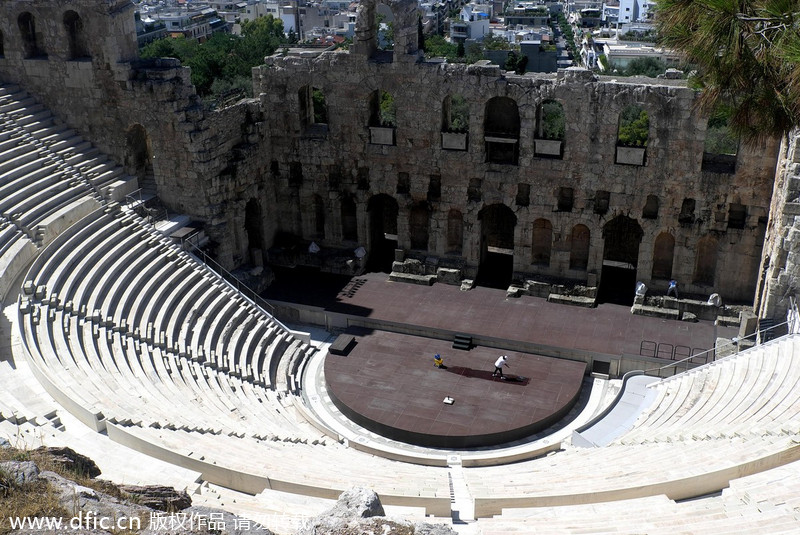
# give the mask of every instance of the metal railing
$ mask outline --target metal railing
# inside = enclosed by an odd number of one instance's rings
[[[675,368],[676,372],[681,364],[685,365],[684,371],[688,370],[691,364],[698,364],[690,362],[694,358],[705,357],[705,363],[714,362],[717,358],[717,353],[723,353],[723,356],[728,356],[739,352],[739,347],[742,340],[746,340],[752,338],[755,343],[754,346],[761,345],[761,333],[782,327],[790,325],[791,320],[786,321],[769,327],[765,329],[757,329],[753,334],[740,338],[735,337],[730,342],[687,357],[681,360],[657,367],[650,368],[642,371],[642,373],[647,374],[653,372],[658,372],[659,377],[661,371],[671,368]],[[729,353],[726,349],[732,350]]]
[[[183,243],[190,246],[192,254],[197,257],[199,261],[209,267],[208,268],[231,285],[231,286],[255,305],[261,308],[274,318],[274,314],[275,308],[247,285],[227,270],[191,241],[188,240]]]
[[[165,207],[161,206],[155,208],[146,206],[147,201],[143,196],[143,189],[139,188],[125,196],[126,204],[149,224],[155,226],[156,221],[165,221],[169,219],[169,212]]]

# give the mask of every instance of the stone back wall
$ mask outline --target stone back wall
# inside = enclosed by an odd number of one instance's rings
[[[324,202],[325,242],[334,245],[342,243],[340,214],[343,197],[355,198],[358,208],[358,243],[369,246],[369,200],[378,194],[390,195],[399,203],[398,242],[401,248],[411,250],[410,221],[413,208],[423,202],[430,212],[428,248],[417,252],[448,259],[448,214],[455,209],[463,215],[464,241],[461,255],[473,273],[480,262],[480,210],[497,203],[509,207],[518,220],[514,232],[514,270],[520,275],[546,275],[592,282],[601,274],[604,252],[603,226],[619,214],[635,219],[645,233],[639,251],[637,277],[660,289],[667,280],[651,278],[655,238],[665,232],[675,239],[672,274],[685,290],[705,294],[716,291],[731,299],[749,301],[753,298],[774,173],[777,143],[741,148],[733,174],[703,171],[703,145],[707,120],[695,111],[696,93],[675,81],[599,79],[586,70],[572,69],[553,75],[514,76],[495,67],[373,61],[362,55],[339,52],[314,57],[272,57],[257,71],[255,84],[268,125],[270,153],[281,169],[276,183],[282,229],[310,239],[316,237],[313,204]],[[494,97],[511,97],[518,107],[520,124],[518,164],[488,163],[484,132],[488,101]],[[650,126],[644,166],[614,163],[619,114],[629,104],[639,105],[649,113]],[[567,119],[562,158],[541,157],[534,152],[538,108],[546,98],[561,102]],[[442,108],[447,96],[461,94],[469,104],[468,151],[442,149]],[[392,93],[398,110],[394,145],[375,144],[370,140],[370,97],[377,88]],[[307,86],[323,90],[328,110],[327,133],[303,120],[301,90]],[[552,225],[552,247],[549,264],[533,263],[534,222],[543,218]],[[591,236],[587,267],[571,268],[572,231],[578,223],[587,227]],[[713,282],[694,282],[698,242],[705,238],[704,250],[718,251]],[[734,203],[747,206],[743,229],[728,228],[730,207]],[[657,215],[649,219],[642,216],[650,195],[658,198]],[[571,187],[573,198],[571,211],[559,206],[558,197]],[[686,198],[696,202],[693,213],[679,219]],[[432,178],[441,182],[441,196],[430,196]]]
[[[0,29],[3,45],[0,57],[0,80],[18,84],[38,99],[60,119],[76,130],[140,179],[140,185],[152,179],[160,198],[170,211],[185,213],[206,222],[208,234],[219,243],[218,258],[226,267],[234,267],[246,254],[246,244],[242,243],[241,219],[245,200],[256,194],[264,166],[254,147],[260,140],[258,105],[252,100],[213,113],[205,109],[190,81],[190,71],[175,60],[140,61],[138,57],[134,20],[134,5],[128,0],[66,0],[57,2],[11,0],[0,3]],[[131,132],[139,124],[145,132],[150,172],[140,172],[134,161]],[[264,221],[266,232],[275,226],[268,221]],[[264,196],[263,204],[275,202]]]

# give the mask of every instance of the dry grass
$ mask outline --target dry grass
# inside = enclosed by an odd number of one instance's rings
[[[25,518],[55,517],[70,518],[77,512],[67,510],[59,500],[59,493],[48,481],[40,481],[24,485],[18,485],[0,470],[0,535],[7,535],[12,531],[8,518]],[[85,474],[66,468],[44,449],[30,450],[23,450],[15,448],[0,448],[0,461],[33,461],[41,471],[51,471],[80,485],[128,502],[136,502],[128,495],[124,495],[115,484],[107,481],[92,479]],[[121,530],[111,530],[118,535],[135,535],[137,531]],[[146,528],[148,519],[141,518],[141,525]]]
[[[0,469],[0,535],[6,535],[12,531],[8,518],[41,517],[67,517],[70,513],[60,504],[58,492],[46,481],[39,481],[30,484],[18,485]]]

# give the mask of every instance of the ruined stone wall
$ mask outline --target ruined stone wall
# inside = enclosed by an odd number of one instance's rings
[[[623,220],[642,231],[635,262],[637,278],[659,291],[667,287],[666,275],[652,276],[658,235],[674,238],[671,276],[679,280],[682,290],[704,295],[717,291],[730,300],[751,301],[755,292],[778,143],[741,148],[733,172],[704,171],[703,150],[706,120],[695,111],[696,94],[678,81],[600,78],[576,68],[553,75],[516,76],[487,65],[463,66],[419,61],[413,1],[388,2],[400,19],[396,50],[386,55],[375,48],[375,1],[363,2],[353,51],[309,56],[274,57],[253,72],[256,98],[215,112],[205,108],[190,83],[189,71],[172,60],[138,61],[131,3],[127,0],[73,0],[32,2],[12,0],[0,3],[0,29],[3,35],[0,80],[22,85],[71,126],[128,168],[132,168],[129,132],[137,123],[146,131],[153,182],[167,207],[204,221],[212,238],[219,243],[217,258],[229,268],[252,259],[252,249],[270,247],[277,232],[284,232],[334,248],[375,245],[369,201],[391,199],[397,206],[397,245],[414,256],[436,259],[441,266],[461,267],[466,276],[474,276],[495,236],[486,236],[493,214],[504,213],[515,219],[510,246],[516,277],[552,277],[596,284],[602,276],[612,224]],[[616,145],[620,111],[634,103],[649,113],[649,135],[643,165],[619,164]],[[488,154],[509,139],[485,129],[495,120],[488,103],[498,97],[518,111],[519,123],[514,164],[492,162]],[[562,103],[567,130],[555,158],[536,153],[539,108],[546,98]],[[463,95],[470,111],[466,150],[447,150],[443,145],[443,108],[452,95]],[[396,128],[376,131],[374,97],[379,89],[393,94],[397,109]],[[321,89],[327,104],[327,125],[313,124],[309,88]],[[254,244],[245,224],[247,203],[258,208],[260,243]],[[344,236],[342,206],[355,203],[356,236]],[[540,224],[550,225],[547,260],[536,257],[542,244],[533,245]],[[574,236],[588,234],[588,259],[576,263]],[[697,280],[698,261],[716,255],[707,277]],[[740,228],[732,228],[731,206],[740,208]],[[685,214],[686,199],[694,201],[694,210]],[[453,244],[453,227],[462,239]]]
[[[430,211],[429,246],[420,253],[440,257],[440,264],[456,258],[447,254],[446,237],[450,210],[463,213],[464,239],[462,255],[472,275],[481,261],[480,238],[481,210],[496,203],[509,207],[517,218],[514,234],[514,270],[518,276],[543,275],[595,282],[601,274],[604,255],[604,225],[620,214],[636,220],[643,231],[636,274],[652,288],[666,289],[667,280],[652,280],[653,245],[658,234],[668,232],[676,239],[672,275],[685,291],[708,295],[715,291],[732,300],[749,301],[753,298],[774,173],[777,143],[740,149],[734,174],[702,171],[706,119],[695,111],[696,92],[672,81],[599,79],[586,71],[573,69],[553,75],[514,76],[495,67],[373,61],[364,55],[339,52],[313,57],[272,57],[255,77],[268,127],[271,156],[282,168],[277,185],[281,229],[310,239],[314,236],[313,205],[321,195],[325,205],[325,243],[341,244],[341,203],[344,196],[355,199],[358,209],[358,243],[369,247],[369,199],[378,194],[389,195],[398,201],[398,245],[411,250],[409,223],[413,207],[425,202]],[[514,165],[487,162],[484,126],[488,100],[494,97],[509,97],[518,105],[520,124],[518,164]],[[651,125],[644,166],[614,163],[620,110],[629,104],[638,104],[648,112]],[[537,157],[534,146],[538,107],[546,98],[561,102],[567,119],[562,158]],[[468,151],[442,149],[442,106],[447,96],[461,94],[469,104]],[[378,88],[392,93],[398,109],[394,145],[372,144],[370,137],[370,95]],[[328,108],[328,126],[323,136],[303,119],[299,96],[306,85],[323,90]],[[711,235],[718,253],[712,284],[694,283],[698,240]],[[532,227],[539,218],[552,223],[552,250],[548,266],[532,263]],[[591,235],[587,268],[570,270],[571,235],[576,224],[587,226]],[[742,229],[727,228],[730,204],[746,205],[746,220]],[[574,199],[572,210],[559,210],[557,197],[561,188],[572,188]],[[658,197],[658,213],[652,220],[641,217],[649,194]],[[678,222],[681,209],[687,197],[697,204],[688,222]],[[608,210],[600,215],[595,200],[607,191],[609,196]],[[432,178],[441,180],[441,195],[432,199],[429,190]],[[530,190],[529,198],[519,198],[526,185]]]
[[[246,258],[247,250],[241,219],[245,200],[261,195],[264,206],[275,203],[258,184],[264,167],[254,147],[262,136],[259,132],[259,109],[252,100],[214,113],[204,107],[190,81],[190,71],[175,60],[139,61],[136,41],[133,4],[128,0],[67,0],[56,2],[34,2],[14,0],[0,3],[0,28],[4,50],[0,58],[0,81],[18,84],[38,99],[58,117],[135,175],[128,135],[134,125],[141,125],[146,133],[153,177],[159,197],[170,211],[188,214],[207,223],[207,233],[219,243],[218,258],[226,267],[233,267]],[[265,234],[275,226],[265,220]],[[27,29],[35,27],[33,40]],[[38,49],[32,53],[32,39]]]
[[[756,312],[760,317],[773,318],[782,322],[786,317],[790,297],[797,297],[800,286],[800,210],[800,131],[794,130],[783,142],[770,211],[769,221],[759,276]]]

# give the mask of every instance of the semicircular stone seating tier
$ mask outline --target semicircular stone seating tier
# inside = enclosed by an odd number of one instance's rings
[[[432,470],[356,452],[326,437],[294,412],[295,393],[285,389],[300,381],[292,376],[314,348],[295,338],[273,318],[241,296],[186,253],[118,207],[112,206],[89,215],[61,234],[36,258],[25,279],[19,310],[22,335],[38,377],[58,401],[89,426],[130,447],[202,473],[205,480],[254,494],[268,488],[333,499],[355,483],[378,490],[388,504],[424,506],[437,515],[449,510],[449,490],[446,469]],[[400,480],[375,474],[405,474]]]

